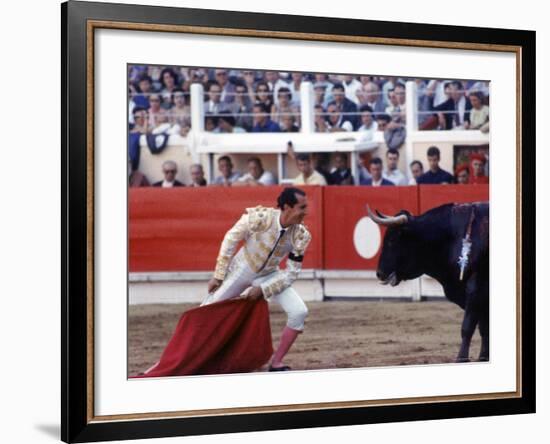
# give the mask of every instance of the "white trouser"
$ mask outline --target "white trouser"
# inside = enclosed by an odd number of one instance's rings
[[[226,277],[221,286],[213,293],[207,296],[201,305],[206,305],[228,299],[238,297],[247,291],[250,287],[259,285],[273,276],[273,273],[265,275],[259,275],[252,271],[241,255],[237,254],[232,261]],[[291,286],[279,293],[273,296],[268,299],[278,302],[287,315],[287,326],[295,330],[303,331],[304,327],[304,322],[308,312],[306,305],[298,294]]]

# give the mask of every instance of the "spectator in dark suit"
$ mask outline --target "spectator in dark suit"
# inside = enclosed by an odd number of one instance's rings
[[[353,178],[351,170],[348,166],[348,159],[346,154],[338,152],[334,156],[334,167],[330,174],[329,178],[328,183],[332,185],[353,185]]]
[[[350,121],[354,129],[358,128],[359,124],[358,114],[347,114],[350,113],[357,113],[357,107],[355,103],[345,97],[345,87],[340,83],[338,83],[333,86],[332,91],[333,101],[329,106],[333,104],[336,105],[337,110],[341,113],[343,113],[343,119]]]
[[[228,111],[233,112],[235,108],[232,104],[221,101],[222,93],[222,87],[216,82],[211,82],[207,95],[209,100],[205,102],[204,109],[206,114],[216,115],[224,111]]]
[[[204,172],[203,168],[201,164],[193,164],[190,168],[190,173],[192,180],[192,184],[191,182],[190,186],[195,187],[199,187],[206,186],[207,182],[204,176]]]
[[[439,167],[440,155],[440,151],[437,147],[433,146],[428,149],[427,154],[429,170],[416,179],[417,184],[450,184],[454,183],[454,178],[451,174],[444,170]]]
[[[177,172],[177,165],[175,161],[168,160],[163,163],[162,167],[164,176],[164,180],[154,183],[153,186],[158,187],[168,188],[184,186],[185,185],[175,179]]]
[[[360,180],[360,185],[373,186],[375,187],[380,186],[395,186],[393,182],[387,180],[382,177],[382,171],[383,167],[381,159],[377,157],[370,159],[369,166],[369,171],[371,175],[371,178],[363,179]]]
[[[352,121],[350,120],[350,116],[345,115],[340,111],[335,103],[330,103],[327,108],[327,122],[330,132],[354,131],[354,127]]]
[[[236,120],[235,123],[237,127],[241,127],[247,131],[250,131],[253,125],[253,120],[251,115],[252,111],[252,103],[249,98],[247,85],[242,84],[238,84],[235,88],[235,96],[234,107],[233,112]]]
[[[470,118],[469,116],[472,106],[468,98],[465,96],[463,87],[461,82],[457,81],[453,81],[448,84],[449,98],[444,102],[434,108],[437,112],[440,128],[448,130],[455,129],[467,129],[469,126]]]
[[[416,180],[424,173],[423,169],[423,165],[420,161],[416,160],[414,160],[409,164],[411,175],[411,179],[410,177],[408,185],[415,185],[417,184]]]

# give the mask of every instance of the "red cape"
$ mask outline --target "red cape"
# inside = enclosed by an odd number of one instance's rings
[[[268,306],[265,300],[252,301],[247,299],[232,299],[192,309],[182,315],[171,338],[157,363],[143,374],[134,377],[153,377],[237,373],[253,371],[263,366],[270,358],[273,352]]]

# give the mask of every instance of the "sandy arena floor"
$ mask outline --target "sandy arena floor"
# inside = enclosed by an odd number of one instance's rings
[[[305,332],[300,336],[287,356],[286,363],[296,370],[446,363],[454,362],[460,343],[460,328],[463,312],[459,307],[447,301],[413,303],[406,302],[331,301],[327,302],[308,302],[309,313]],[[181,314],[197,304],[131,305],[129,311],[129,376],[148,368],[156,362],[170,337]],[[278,344],[279,336],[286,320],[284,312],[275,304],[270,304],[271,324],[274,347]],[[472,359],[477,359],[480,346],[479,334],[475,332],[470,355]]]

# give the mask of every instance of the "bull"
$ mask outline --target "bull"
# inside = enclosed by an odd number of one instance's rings
[[[478,325],[481,338],[480,362],[489,360],[489,206],[487,202],[467,204],[446,204],[430,210],[419,216],[414,216],[403,210],[393,216],[386,216],[377,211],[373,213],[367,205],[369,217],[379,225],[387,227],[377,271],[377,277],[384,284],[397,285],[402,281],[417,278],[424,274],[433,278],[441,284],[446,297],[464,310],[461,332],[462,341],[456,361],[468,363],[471,339]]]

